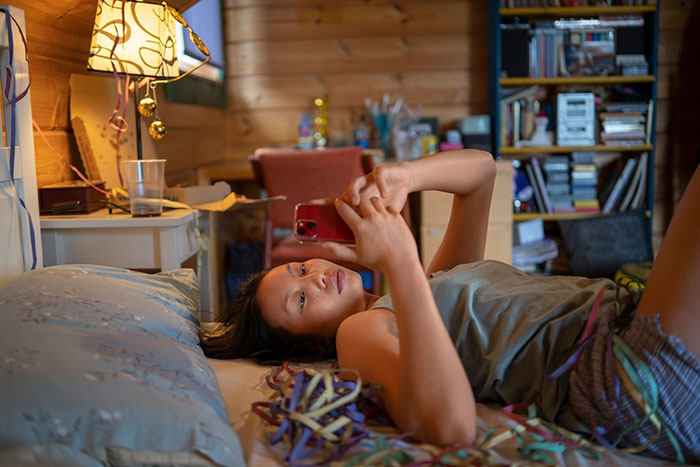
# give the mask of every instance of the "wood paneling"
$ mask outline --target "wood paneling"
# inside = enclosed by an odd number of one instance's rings
[[[659,60],[658,101],[656,119],[656,133],[654,213],[653,225],[654,245],[658,246],[671,218],[674,209],[688,181],[700,158],[700,135],[697,131],[697,109],[700,104],[700,91],[697,84],[697,79],[699,68],[697,58],[700,54],[700,42],[697,30],[700,20],[700,2],[696,0],[663,0],[660,7]]]
[[[299,40],[321,40],[343,38],[382,38],[389,34],[406,36],[449,35],[463,37],[478,33],[485,34],[487,30],[487,21],[473,21],[472,18],[485,18],[487,13],[487,2],[453,0],[449,1],[383,1],[353,2],[346,1],[330,2],[226,2],[230,13],[226,18],[229,33],[226,38],[230,42],[267,41],[283,41],[292,38]]]
[[[227,73],[233,77],[242,75],[263,74],[288,75],[314,73],[346,73],[350,71],[361,72],[430,71],[450,71],[464,69],[471,63],[487,63],[487,48],[462,36],[435,35],[431,36],[399,36],[343,39],[292,40],[270,42],[259,41],[230,44],[227,48]],[[479,42],[483,44],[487,37],[481,34]]]
[[[421,104],[425,102],[425,95],[431,96],[430,102],[437,105],[454,104],[463,106],[473,102],[486,102],[488,86],[487,77],[482,71],[468,70],[459,71],[362,73],[342,73],[322,75],[274,75],[235,77],[229,80],[228,91],[231,108],[236,111],[241,110],[287,108],[304,108],[316,97],[326,92],[332,97],[332,105],[357,107],[368,95],[380,95],[385,92],[395,96],[401,95],[409,105]]]

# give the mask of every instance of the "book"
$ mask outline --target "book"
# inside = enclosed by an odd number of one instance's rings
[[[558,156],[549,156],[546,158],[543,166],[546,171],[564,171],[568,172],[569,168],[569,160],[568,156]]]
[[[527,164],[525,167],[526,173],[530,182],[532,188],[536,206],[538,212],[545,212],[545,210],[541,196],[538,188],[536,179],[531,165]]]
[[[550,196],[567,195],[571,194],[571,186],[567,183],[553,183],[547,182],[547,191]]]
[[[605,141],[605,146],[619,147],[624,148],[636,146],[642,146],[647,143],[643,140],[639,139],[635,139],[629,140],[620,139],[618,140],[611,140]]]
[[[543,212],[551,213],[552,211],[550,200],[547,191],[542,172],[537,158],[531,158],[531,164],[533,167],[534,174],[541,194],[543,205],[546,210]]]
[[[619,207],[620,212],[627,210],[629,207],[640,182],[641,175],[644,165],[644,161],[642,160],[642,156],[640,156],[635,170],[628,187],[622,200]]]
[[[630,204],[630,209],[636,209],[641,207],[645,198],[645,194],[647,183],[648,159],[648,153],[641,153],[639,164],[642,169],[640,176],[640,180],[635,193],[633,199]]]
[[[596,213],[600,212],[600,210],[599,206],[578,206],[574,207],[575,212],[582,213]]]
[[[650,98],[646,118],[646,143],[649,144],[651,143],[652,131],[653,120],[654,100]]]
[[[591,151],[575,151],[571,153],[571,159],[575,165],[594,165],[595,152]]]
[[[635,122],[623,122],[606,120],[602,122],[604,132],[609,133],[641,132],[645,132],[647,126],[643,123]]]
[[[571,193],[573,197],[574,201],[581,200],[590,200],[597,199],[597,192],[594,185],[590,185],[586,186],[573,186]]]
[[[629,182],[637,160],[634,158],[629,158],[626,163],[622,171],[616,181],[611,192],[604,205],[602,211],[604,213],[610,213],[616,207],[625,188]]]
[[[506,94],[505,89],[501,100],[501,104],[510,104],[517,100],[528,97],[536,95],[540,89],[540,85],[535,85],[524,88],[515,88],[512,93]]]
[[[578,208],[581,207],[599,207],[599,203],[597,199],[590,199],[588,200],[575,200],[573,201],[573,205]]]
[[[600,136],[602,141],[617,140],[636,140],[640,139],[645,138],[645,133],[642,131],[632,131],[628,132],[623,132],[617,133],[601,132]]]
[[[600,112],[599,117],[603,120],[631,121],[644,121],[644,114],[640,112]]]

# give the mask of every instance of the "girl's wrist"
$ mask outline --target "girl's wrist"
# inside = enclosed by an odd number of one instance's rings
[[[412,251],[411,253],[407,254],[397,255],[387,259],[383,273],[388,276],[394,274],[403,274],[412,269],[413,268],[418,268],[422,272],[422,266],[416,251],[415,255]]]
[[[422,178],[420,170],[416,166],[416,161],[409,161],[407,162],[401,162],[397,165],[406,170],[409,176],[408,193],[410,193],[422,190],[421,183]]]

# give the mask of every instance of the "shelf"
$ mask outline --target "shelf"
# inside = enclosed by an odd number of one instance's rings
[[[569,220],[590,217],[600,216],[600,213],[516,213],[512,215],[514,222],[531,220],[536,219],[541,219],[545,221]]]
[[[581,76],[536,78],[526,77],[520,77],[500,78],[500,84],[503,86],[519,86],[544,85],[590,84],[588,85],[603,84],[651,83],[655,81],[655,75],[631,76],[614,75],[612,76]]]
[[[550,16],[554,17],[563,16],[573,16],[580,17],[584,16],[605,15],[634,14],[648,13],[655,12],[658,7],[655,5],[643,5],[639,6],[619,6],[597,7],[552,7],[530,8],[501,8],[499,11],[501,16]]]
[[[584,146],[547,146],[525,147],[520,148],[511,146],[503,146],[499,148],[499,154],[502,156],[527,155],[545,153],[549,154],[554,153],[564,153],[576,151],[612,152],[618,152],[622,151],[631,152],[638,152],[649,151],[653,149],[653,145],[649,144],[640,146],[608,146],[604,145]]]

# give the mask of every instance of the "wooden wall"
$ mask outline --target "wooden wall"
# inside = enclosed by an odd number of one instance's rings
[[[659,53],[658,110],[656,124],[657,145],[655,171],[655,187],[653,227],[655,249],[657,249],[676,205],[695,168],[700,162],[700,117],[698,111],[700,107],[700,86],[698,85],[700,48],[700,0],[660,0]]]
[[[314,110],[313,98],[329,93],[330,138],[349,138],[348,133],[363,110],[365,96],[377,101],[385,91],[394,99],[400,95],[413,107],[421,106],[424,115],[437,116],[443,128],[453,125],[458,118],[487,112],[488,71],[487,1],[473,0],[224,0],[227,65],[228,108],[221,109],[166,102],[160,95],[161,117],[168,126],[168,136],[156,145],[159,156],[168,158],[168,178],[172,181],[192,181],[194,167],[227,160],[243,161],[259,146],[286,146],[294,144],[300,112]],[[654,232],[658,243],[699,149],[697,125],[698,91],[695,83],[698,36],[698,0],[660,0],[660,50],[657,166]],[[57,151],[76,163],[80,160],[68,119],[68,79],[71,73],[85,72],[96,1],[78,0],[12,0],[12,4],[25,10],[32,82],[33,116]],[[36,145],[39,185],[74,177],[38,136]]]

